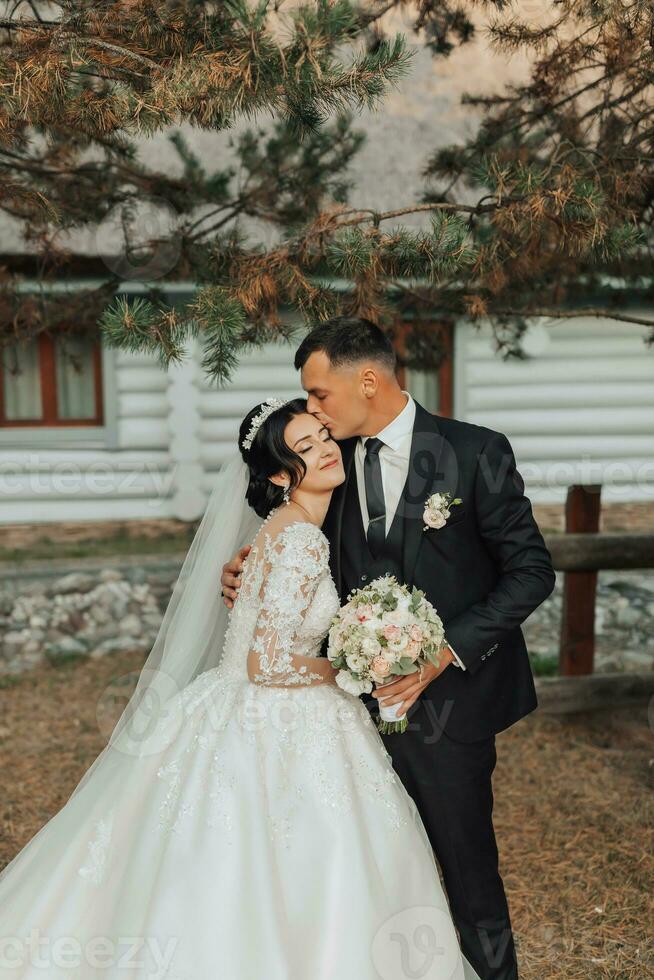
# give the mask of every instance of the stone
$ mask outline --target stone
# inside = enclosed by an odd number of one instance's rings
[[[34,651],[29,651],[21,658],[28,670],[29,669],[36,666],[44,662],[45,656],[42,647],[38,647],[40,648]]]
[[[109,622],[100,626],[95,625],[86,632],[85,637],[90,647],[94,647],[104,640],[116,638],[116,625],[114,621]]]
[[[156,631],[158,631],[162,621],[162,614],[157,610],[145,613],[142,618],[143,625],[148,627]]]
[[[596,654],[595,661],[595,671],[607,673],[619,672],[623,671],[622,660],[612,656],[608,656],[601,654]]]
[[[43,652],[48,659],[56,659],[60,657],[75,655],[86,655],[88,652],[88,645],[82,640],[75,637],[69,636],[55,643],[47,643]]]
[[[141,621],[137,615],[132,612],[119,621],[118,627],[119,633],[125,635],[133,635],[138,636],[142,631],[142,626]]]
[[[90,651],[89,656],[95,660],[109,654],[126,650],[124,639],[113,636],[104,640]]]
[[[128,603],[123,591],[117,590],[118,583],[110,582],[99,586],[94,592],[93,598],[94,602],[104,609],[114,620],[120,620],[126,615]]]
[[[40,628],[30,629],[26,642],[29,643],[35,642],[38,643],[45,643],[47,635],[45,630]]]
[[[122,636],[109,638],[105,640],[90,651],[90,655],[93,659],[97,659],[113,653],[121,653],[130,650],[146,649],[148,645],[146,639],[129,636]]]
[[[56,594],[61,595],[76,592],[86,592],[91,590],[96,584],[94,577],[90,574],[76,572],[72,572],[55,580],[48,591],[52,594]]]
[[[640,611],[631,606],[618,608],[615,619],[620,626],[626,627],[635,626],[639,621],[641,617]]]
[[[45,599],[47,590],[45,582],[36,581],[25,583],[20,586],[22,596],[37,597]]]
[[[51,626],[47,631],[46,638],[48,642],[57,642],[64,638],[69,634],[66,634],[57,629]]]
[[[104,566],[113,560],[98,559],[94,566],[77,573],[69,563],[70,574],[52,578],[46,561],[41,570],[30,568],[30,579],[17,579],[7,570],[5,580],[0,579],[0,673],[21,672],[43,660],[45,649],[102,656],[133,650],[149,652],[156,637],[182,563],[175,554],[141,565],[136,562],[124,568],[118,558],[113,568]],[[654,668],[654,570],[608,571],[599,573],[595,621],[596,643],[595,668],[597,672],[644,672]],[[552,596],[534,611],[522,625],[528,649],[535,657],[549,659],[558,655],[563,577],[559,575]],[[55,585],[62,582],[69,591],[57,591]]]
[[[25,643],[22,649],[22,654],[26,656],[30,654],[41,652],[43,646],[43,642],[37,638],[33,637]]]
[[[623,655],[625,661],[628,666],[638,671],[646,671],[654,669],[654,649],[652,652],[627,650]]]
[[[104,625],[105,624],[114,622],[108,610],[97,602],[89,607],[87,614],[93,623]]]
[[[44,662],[45,658],[43,652],[41,651],[35,653],[21,654],[6,663],[0,672],[4,675],[16,675],[24,673]]]
[[[21,650],[25,642],[25,638],[22,632],[16,631],[10,631],[5,634],[3,638],[3,645],[6,656],[14,655]]]

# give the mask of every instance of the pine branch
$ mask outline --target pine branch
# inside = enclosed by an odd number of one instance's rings
[[[228,291],[217,287],[209,287],[201,291],[196,301],[189,308],[189,314],[197,319],[191,321],[194,332],[203,337],[204,351],[201,364],[211,379],[220,382],[228,381],[238,362],[238,353],[241,353],[245,345],[240,342],[248,329],[247,317],[241,305],[229,295]]]
[[[155,304],[149,299],[137,297],[129,301],[123,296],[117,296],[107,308],[100,319],[101,336],[106,345],[135,353],[147,353],[157,355],[162,366],[166,368],[172,363],[181,363],[185,354],[183,343],[189,331],[188,325],[184,322],[180,323],[174,310]]]
[[[533,306],[525,310],[503,308],[494,310],[495,315],[508,316],[518,316],[531,319],[536,318],[569,319],[574,319],[582,317],[594,317],[604,319],[608,316],[617,322],[631,323],[646,326],[654,330],[654,318],[637,316],[613,311],[608,315],[605,307],[579,307],[571,310]]]
[[[182,2],[155,9],[149,2],[79,5],[63,0],[61,20],[53,23],[49,8],[27,23],[10,20],[0,72],[0,208],[24,220],[25,239],[40,250],[46,275],[60,275],[66,256],[55,247],[59,231],[95,227],[115,210],[124,221],[125,249],[174,246],[178,258],[169,275],[193,279],[201,286],[192,311],[170,310],[155,289],[141,301],[115,300],[101,323],[107,343],[157,353],[165,365],[183,358],[189,337],[203,338],[205,370],[218,382],[228,379],[243,349],[291,332],[280,311],[286,304],[298,308],[309,325],[339,310],[367,314],[391,332],[411,313],[410,355],[427,365],[442,356],[437,338],[418,323],[434,316],[487,318],[502,356],[520,356],[520,340],[531,317],[599,315],[652,328],[649,319],[616,312],[614,304],[579,303],[581,286],[613,275],[635,286],[651,275],[654,134],[653,59],[654,14],[651,5],[553,3],[542,23],[534,24],[502,0],[423,0],[413,8],[400,0],[306,0],[301,4],[227,0],[213,9]],[[500,53],[524,52],[530,67],[527,79],[498,93],[466,93],[462,105],[482,111],[479,129],[461,146],[440,147],[426,166],[424,194],[390,209],[348,206],[348,168],[362,140],[337,116],[349,109],[376,108],[412,63],[404,38],[384,36],[384,13],[415,10],[414,32],[438,59],[473,37],[480,12],[491,12],[488,41]],[[233,162],[212,169],[178,133],[173,138],[182,170],[175,178],[140,163],[131,135],[148,135],[180,121],[217,132],[265,111],[279,120],[272,133],[250,131],[233,144]],[[171,233],[142,244],[134,234],[132,214],[140,201],[152,197],[180,217]],[[6,327],[0,342],[52,326],[44,303],[5,303]],[[275,244],[251,243],[242,224],[245,218],[263,222]],[[351,286],[340,293],[328,283],[339,276]],[[418,228],[395,223],[410,216],[421,218]],[[0,286],[11,295],[11,283],[0,275]]]

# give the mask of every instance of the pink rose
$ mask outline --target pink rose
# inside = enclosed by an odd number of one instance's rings
[[[423,632],[420,626],[413,624],[410,628],[410,633],[411,639],[420,642],[423,640]]]
[[[390,665],[383,656],[376,656],[371,663],[371,668],[374,673],[375,674],[380,677],[386,677],[390,671]]]
[[[411,639],[408,643],[406,648],[404,651],[404,655],[410,657],[411,660],[415,662],[420,654],[421,648],[421,643],[415,640]]]
[[[390,643],[394,643],[398,642],[401,638],[402,632],[399,626],[391,625],[386,625],[382,631],[383,635]]]

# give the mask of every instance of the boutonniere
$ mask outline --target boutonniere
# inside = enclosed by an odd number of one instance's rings
[[[456,498],[451,501],[451,493],[448,491],[442,493],[438,492],[433,494],[427,498],[423,514],[423,518],[426,523],[423,529],[425,531],[431,528],[440,528],[444,526],[451,513],[450,508],[455,505],[462,503],[462,498]]]

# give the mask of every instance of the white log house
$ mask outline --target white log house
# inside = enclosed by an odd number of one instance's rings
[[[297,372],[293,369],[293,345],[271,345],[243,357],[231,383],[222,389],[209,382],[201,368],[198,348],[193,349],[183,364],[164,372],[155,357],[137,356],[106,348],[81,353],[82,372],[67,386],[56,357],[40,350],[20,363],[26,368],[18,381],[11,375],[11,356],[4,359],[0,424],[0,523],[126,520],[167,518],[194,519],[201,514],[215,475],[234,443],[241,418],[266,395],[289,397],[302,394]],[[554,322],[533,324],[524,341],[527,359],[502,361],[493,349],[490,329],[459,321],[453,332],[451,364],[437,375],[408,372],[402,381],[428,409],[506,432],[511,441],[533,502],[561,504],[571,483],[602,483],[604,504],[654,499],[654,348],[645,347],[641,326],[594,319],[564,319]],[[192,285],[174,287],[175,297],[190,293]]]

